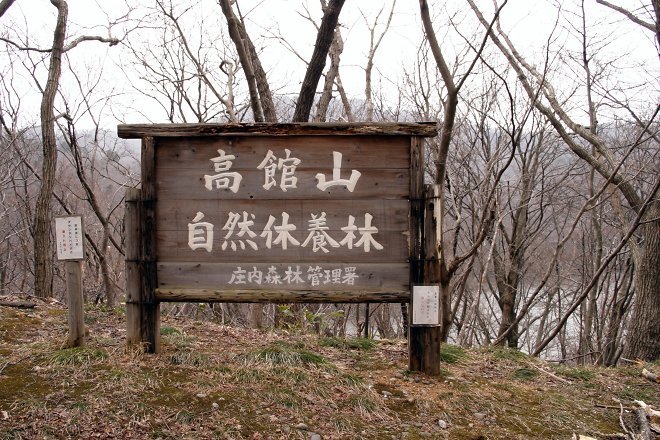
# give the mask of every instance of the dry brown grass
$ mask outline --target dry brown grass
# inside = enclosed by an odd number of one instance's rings
[[[32,311],[0,307],[0,439],[54,438],[188,439],[307,439],[313,431],[328,439],[444,439],[568,439],[574,432],[593,435],[620,432],[615,397],[628,406],[634,398],[660,407],[660,389],[639,376],[642,366],[622,369],[559,369],[519,354],[500,350],[463,350],[448,346],[442,377],[434,378],[406,372],[406,343],[397,341],[368,346],[359,341],[330,341],[307,335],[288,335],[168,318],[163,319],[163,353],[153,356],[125,347],[123,313],[93,308],[85,311],[90,341],[85,349],[62,349],[66,333],[66,315],[59,306],[40,302]],[[438,419],[448,422],[446,430],[438,427]]]

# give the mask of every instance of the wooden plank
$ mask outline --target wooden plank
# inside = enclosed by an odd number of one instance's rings
[[[298,261],[302,262],[325,261],[335,262],[340,261],[363,262],[367,261],[378,262],[406,262],[408,258],[408,237],[403,232],[391,231],[379,232],[372,237],[383,247],[379,250],[372,246],[367,253],[363,247],[349,249],[344,245],[337,247],[327,245],[314,251],[313,239],[303,245],[309,232],[294,231],[290,234],[298,241],[298,245],[289,242],[286,250],[280,245],[271,242],[271,250],[265,246],[266,238],[262,237],[256,237],[251,241],[257,246],[256,250],[252,248],[247,240],[240,238],[224,240],[220,232],[214,235],[213,247],[210,253],[205,249],[191,249],[188,244],[188,231],[158,231],[157,237],[159,261],[213,262],[220,261],[251,262],[258,258],[262,261]],[[346,236],[346,232],[326,231],[338,243]],[[222,248],[226,241],[225,250]],[[273,240],[277,236],[273,233]],[[354,241],[359,239],[359,234]],[[235,249],[232,248],[233,241]]]
[[[221,231],[229,218],[230,213],[240,214],[242,220],[243,212],[248,213],[248,219],[255,223],[249,228],[258,234],[264,229],[271,214],[281,219],[281,212],[289,213],[289,222],[295,225],[299,231],[307,231],[312,214],[317,215],[324,211],[329,230],[338,231],[347,226],[349,215],[354,216],[356,225],[363,226],[366,213],[373,215],[372,225],[376,226],[380,232],[389,231],[407,231],[408,223],[409,202],[405,200],[329,200],[325,201],[309,200],[209,200],[160,199],[156,208],[156,216],[159,231],[169,231],[178,230],[188,232],[188,226],[199,212],[204,213],[204,221],[212,223],[218,236],[225,236],[228,231]]]
[[[129,346],[141,343],[141,301],[141,285],[139,261],[141,252],[140,227],[139,222],[138,203],[140,196],[140,190],[135,188],[128,188],[125,193],[124,232],[124,240],[126,295],[127,342]]]
[[[158,272],[159,288],[231,289],[252,290],[300,290],[321,289],[331,291],[353,291],[357,290],[406,291],[408,287],[408,263],[393,264],[355,263],[319,263],[303,264],[298,261],[265,263],[261,261],[245,263],[191,263],[175,262],[158,264]]]
[[[155,290],[157,286],[157,271],[156,267],[157,255],[157,240],[156,236],[157,228],[155,212],[156,196],[156,159],[155,155],[156,141],[153,137],[143,138],[141,153],[141,202],[139,206],[139,221],[141,228],[141,279],[142,283],[141,302],[141,340],[145,345],[146,352],[155,353],[160,352],[160,306],[155,297]]]
[[[217,302],[282,303],[357,303],[372,302],[387,303],[409,301],[410,295],[408,291],[390,292],[374,291],[347,291],[343,292],[335,291],[330,294],[321,290],[299,291],[283,291],[225,290],[201,289],[160,289],[156,289],[156,299],[165,302]]]
[[[206,171],[212,169],[211,159],[218,156],[218,150],[222,149],[226,155],[233,155],[232,170],[256,169],[266,158],[270,150],[276,159],[287,159],[285,148],[290,151],[289,157],[300,160],[296,165],[297,170],[312,170],[322,171],[333,168],[333,151],[342,152],[342,170],[356,169],[360,171],[365,168],[409,169],[409,139],[405,137],[372,136],[364,137],[344,137],[338,140],[336,136],[301,136],[299,137],[228,137],[206,138],[166,138],[159,140],[157,156],[159,170],[188,168]]]
[[[206,136],[238,136],[243,135],[256,136],[263,135],[267,136],[280,135],[284,136],[299,135],[366,135],[421,136],[428,137],[437,135],[437,122],[393,123],[282,123],[278,124],[260,123],[204,124],[120,124],[117,128],[119,138],[169,137]]]
[[[214,167],[210,166],[206,169],[197,169],[159,170],[157,178],[158,195],[159,199],[209,200],[224,199],[230,200],[241,199],[317,199],[321,200],[336,199],[402,199],[408,197],[409,185],[409,178],[407,170],[380,169],[363,169],[352,192],[345,186],[333,186],[324,190],[318,189],[316,175],[320,172],[331,178],[332,169],[318,170],[296,171],[297,187],[284,191],[279,187],[273,187],[266,191],[263,186],[265,182],[263,170],[247,170],[240,172],[241,180],[236,193],[227,188],[216,189],[211,182],[211,191],[206,188],[206,176],[215,176]],[[348,178],[350,171],[343,171],[342,178]]]
[[[69,330],[67,347],[83,347],[85,344],[85,334],[83,304],[82,275],[82,261],[66,261],[65,265],[67,290],[68,296],[68,324]]]

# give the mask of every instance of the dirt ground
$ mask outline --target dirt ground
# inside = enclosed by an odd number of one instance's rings
[[[0,439],[423,439],[570,439],[574,434],[611,439],[624,432],[621,421],[634,430],[636,399],[660,410],[660,386],[641,377],[642,367],[658,372],[660,364],[632,364],[623,368],[569,367],[549,364],[515,351],[489,348],[468,350],[444,344],[442,375],[433,377],[408,372],[406,342],[327,338],[290,331],[253,330],[162,316],[163,351],[155,356],[125,346],[125,320],[122,308],[86,307],[85,322],[89,332],[85,348],[66,349],[67,310],[60,304],[32,299],[36,307],[28,309],[0,306]],[[5,297],[7,301],[25,300]]]

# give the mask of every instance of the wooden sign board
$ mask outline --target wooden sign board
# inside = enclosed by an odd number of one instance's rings
[[[77,215],[75,216],[59,216],[55,218],[55,228],[57,255],[58,260],[84,260],[84,241],[82,221],[82,216]]]
[[[155,273],[155,300],[160,301],[291,302],[397,302],[409,300],[411,280],[411,199],[419,199],[422,183],[421,136],[435,135],[435,124],[309,124],[285,124],[179,125],[119,125],[119,137],[143,139],[143,163],[142,192],[153,212],[143,214],[153,218]]]

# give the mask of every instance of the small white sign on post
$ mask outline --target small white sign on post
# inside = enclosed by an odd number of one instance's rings
[[[55,223],[57,250],[57,256],[58,260],[84,260],[82,216],[63,216],[55,218]]]
[[[425,325],[436,326],[440,324],[439,319],[440,314],[439,313],[439,286],[435,285],[436,286],[413,286],[413,301],[412,299],[413,308],[412,325]]]

